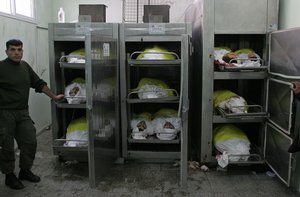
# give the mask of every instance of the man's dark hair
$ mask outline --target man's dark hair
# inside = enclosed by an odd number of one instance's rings
[[[6,43],[6,48],[8,51],[9,47],[10,46],[18,46],[23,45],[22,41],[17,39],[10,39],[12,40],[8,40]]]

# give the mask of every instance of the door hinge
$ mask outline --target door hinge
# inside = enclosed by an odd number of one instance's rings
[[[191,42],[190,43],[190,48],[189,46],[190,50],[190,52],[189,53],[191,57],[194,52],[194,48]]]

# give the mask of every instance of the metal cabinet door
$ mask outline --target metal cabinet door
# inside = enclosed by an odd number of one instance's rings
[[[270,48],[270,73],[277,76],[288,79],[295,80],[300,80],[300,37],[299,39],[300,32],[300,28],[292,28],[292,29],[277,31],[271,33]]]
[[[270,115],[269,119],[268,117],[269,122],[270,122],[279,128],[285,133],[288,135],[292,134],[291,133],[292,121],[293,93],[291,89],[290,88],[291,84],[292,83],[276,79],[270,78],[268,80],[268,85],[267,106],[267,110]]]
[[[272,32],[270,36],[270,58],[269,71],[271,78],[268,79],[267,102],[267,107],[270,114],[266,128],[265,149],[265,158],[267,162],[279,177],[288,185],[290,184],[293,154],[287,152],[293,141],[291,137],[293,133],[299,130],[299,121],[297,121],[299,114],[299,106],[293,106],[293,93],[291,89],[291,81],[300,81],[300,54],[299,50],[300,40],[299,38],[300,28],[294,28],[286,30]]]
[[[290,88],[291,84],[292,83],[281,80],[269,78],[267,82],[268,86],[267,103],[267,109],[270,115],[267,122],[266,126],[265,141],[265,159],[267,163],[284,183],[289,186],[291,177],[292,154],[288,152],[288,148],[292,145],[292,140],[290,137],[292,127],[293,109],[293,94]]]
[[[284,132],[290,136],[292,124],[291,120],[292,118],[292,109],[293,93],[290,88],[292,81],[300,80],[300,52],[299,48],[300,44],[300,40],[298,35],[300,34],[300,28],[295,28],[291,29],[272,32],[270,36],[270,50],[269,72],[271,77],[268,81],[268,97],[267,102],[268,110],[270,113],[270,122],[280,128]]]
[[[288,149],[292,143],[292,139],[288,136],[283,133],[280,129],[269,123],[267,123],[266,128],[266,135],[265,158],[267,163],[284,183],[289,186],[290,185],[291,173],[292,158],[292,154],[287,152]]]
[[[277,26],[278,0],[223,0],[214,0],[215,11],[215,33],[220,34],[226,33],[243,34],[260,33],[264,33],[268,32],[270,27],[275,28],[276,30]]]
[[[96,183],[96,179],[106,173],[108,173],[110,168],[119,156],[119,130],[118,126],[119,118],[119,94],[118,83],[119,85],[118,76],[118,40],[112,38],[108,38],[92,32],[92,34],[86,35],[85,48],[87,69],[86,69],[87,114],[89,133],[89,142],[88,149],[90,186],[95,187]]]

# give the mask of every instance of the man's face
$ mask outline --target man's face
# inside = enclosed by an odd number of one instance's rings
[[[16,46],[12,45],[11,44],[7,50],[6,49],[6,53],[8,57],[8,58],[15,62],[20,62],[22,58],[23,54],[23,52],[22,45]]]

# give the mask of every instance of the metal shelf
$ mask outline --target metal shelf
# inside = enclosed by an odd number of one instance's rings
[[[70,104],[63,102],[59,102],[55,104],[57,105],[56,106],[59,108],[72,108],[85,109],[86,107],[86,103],[80,104]]]
[[[181,40],[181,36],[175,36],[177,35],[172,36],[168,35],[169,36],[160,36],[162,37],[158,36],[129,36],[125,38],[125,41],[128,42],[180,42]]]
[[[267,72],[265,71],[254,72],[252,71],[248,71],[244,70],[246,71],[234,72],[227,72],[215,71],[214,74],[214,78],[215,80],[228,79],[228,80],[231,79],[265,79],[267,76]]]
[[[155,67],[168,66],[180,66],[181,64],[181,59],[171,60],[135,60],[131,59],[127,61],[130,66],[146,67],[150,66],[152,67],[157,66]]]
[[[251,146],[250,153],[251,154],[245,155],[235,155],[232,157],[237,156],[248,156],[248,157],[247,161],[229,161],[229,164],[261,164],[265,163],[265,160],[264,160],[262,155],[259,153],[259,149],[258,147],[254,145],[255,146]],[[230,156],[229,157],[230,159]]]
[[[265,121],[265,118],[263,117],[242,117],[232,118],[228,119],[223,117],[220,115],[214,115],[213,118],[213,123],[253,123],[251,122],[256,123],[254,122],[260,123]]]
[[[222,69],[221,70],[221,71],[225,71],[225,72],[227,71],[232,72],[230,71],[239,72],[247,71],[250,72],[267,71],[267,66],[262,66],[258,67],[225,67]]]
[[[161,140],[155,137],[146,139],[132,139],[131,135],[128,139],[128,142],[131,143],[135,143],[152,144],[179,144],[180,142],[180,140],[177,136],[176,139],[172,140]]]
[[[58,62],[60,63],[60,67],[62,68],[71,69],[83,69],[84,71],[85,67],[85,64],[83,63],[72,63],[62,62]]]
[[[136,51],[129,55],[129,54],[127,55],[128,63],[130,66],[147,67],[151,67],[174,66],[180,66],[181,64],[181,60],[179,56],[174,52],[150,52]],[[141,54],[148,55],[170,55],[177,59],[172,60],[162,59],[144,59],[136,60],[134,56],[141,55]]]
[[[238,109],[238,108],[242,109],[242,110],[247,108],[247,114],[246,112],[240,113],[231,113],[230,109],[222,109],[221,107],[217,107],[217,110],[221,116],[228,119],[231,118],[241,119],[246,118],[256,118],[265,117],[265,118],[269,117],[269,114],[267,112],[263,111],[263,107],[259,105],[244,105],[246,106],[242,106],[232,107],[231,110],[235,109],[234,108]]]
[[[161,92],[161,90],[155,91],[150,90],[148,91],[134,91],[130,92],[127,96],[127,103],[179,103],[179,96],[178,92],[174,89],[164,89],[164,91],[170,91],[175,94],[173,95],[175,96],[170,96],[159,98],[141,98],[143,99],[138,98],[138,94],[141,93],[146,93]]]
[[[249,159],[246,161],[229,161],[229,164],[264,164],[265,162],[266,161],[262,160],[260,155],[255,154],[252,154],[248,155],[243,155],[245,156],[249,156]],[[257,158],[259,159],[256,159]]]
[[[139,98],[133,99],[127,99],[127,103],[131,104],[138,103],[179,103],[179,97],[168,97],[164,98],[160,98],[146,99],[137,99]]]
[[[56,35],[53,37],[53,41],[70,41],[77,42],[81,41],[84,42],[85,40],[85,36],[83,35],[81,36],[77,35],[79,36],[69,35]]]
[[[58,62],[60,63],[60,67],[62,68],[69,69],[83,69],[84,71],[85,67],[85,63],[74,63],[62,62]],[[102,67],[116,67],[116,61],[118,60],[103,60],[93,59],[92,62],[94,64],[98,64]]]
[[[87,145],[85,146],[69,147],[71,146],[64,146],[64,143],[68,140],[64,139],[55,139],[53,145],[53,150],[56,151],[63,152],[61,151],[66,152],[86,152],[88,151],[88,147]]]

